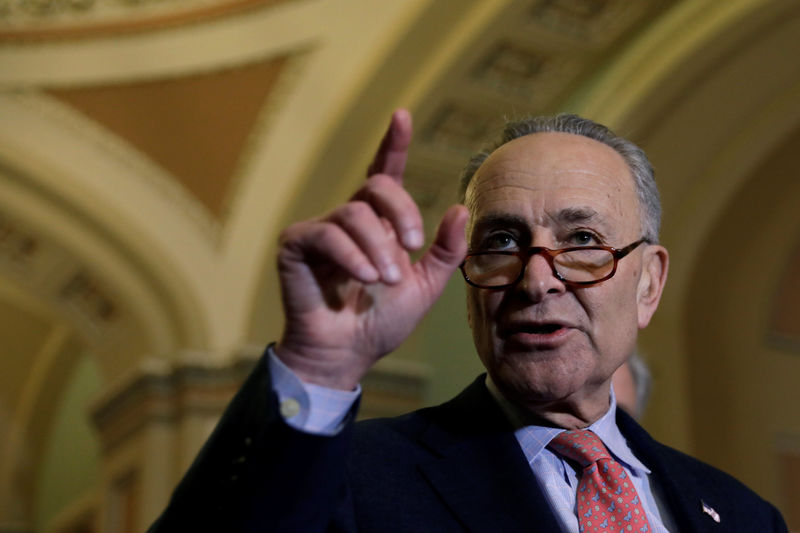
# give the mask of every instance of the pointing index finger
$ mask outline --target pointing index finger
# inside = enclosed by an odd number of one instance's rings
[[[412,130],[412,121],[410,113],[404,109],[398,109],[393,113],[389,127],[383,138],[374,158],[367,171],[367,177],[377,174],[388,175],[401,184],[407,158],[408,148],[411,142]]]

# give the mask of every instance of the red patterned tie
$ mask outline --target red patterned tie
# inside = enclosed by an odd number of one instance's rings
[[[577,509],[581,533],[650,532],[650,526],[638,495],[632,481],[619,463],[613,460],[600,439],[590,430],[571,430],[560,433],[550,442],[549,447],[560,455],[578,462],[583,468],[577,491]]]

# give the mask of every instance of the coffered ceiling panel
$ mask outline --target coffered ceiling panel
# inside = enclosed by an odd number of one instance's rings
[[[179,78],[101,86],[52,90],[48,93],[80,111],[135,147],[166,170],[215,216],[221,215],[241,157],[261,111],[288,61],[286,56],[233,69]]]

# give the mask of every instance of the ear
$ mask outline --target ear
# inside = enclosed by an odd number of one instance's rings
[[[642,271],[637,289],[638,328],[643,329],[648,325],[658,306],[667,277],[669,260],[668,253],[664,247],[659,245],[648,245],[643,252]]]

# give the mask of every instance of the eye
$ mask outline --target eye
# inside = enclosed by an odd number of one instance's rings
[[[487,236],[484,240],[481,248],[487,251],[497,251],[513,249],[518,247],[515,237],[507,232],[498,232]]]
[[[575,246],[585,246],[600,245],[600,239],[593,233],[589,231],[585,230],[579,230],[570,234],[568,238],[568,244]]]

